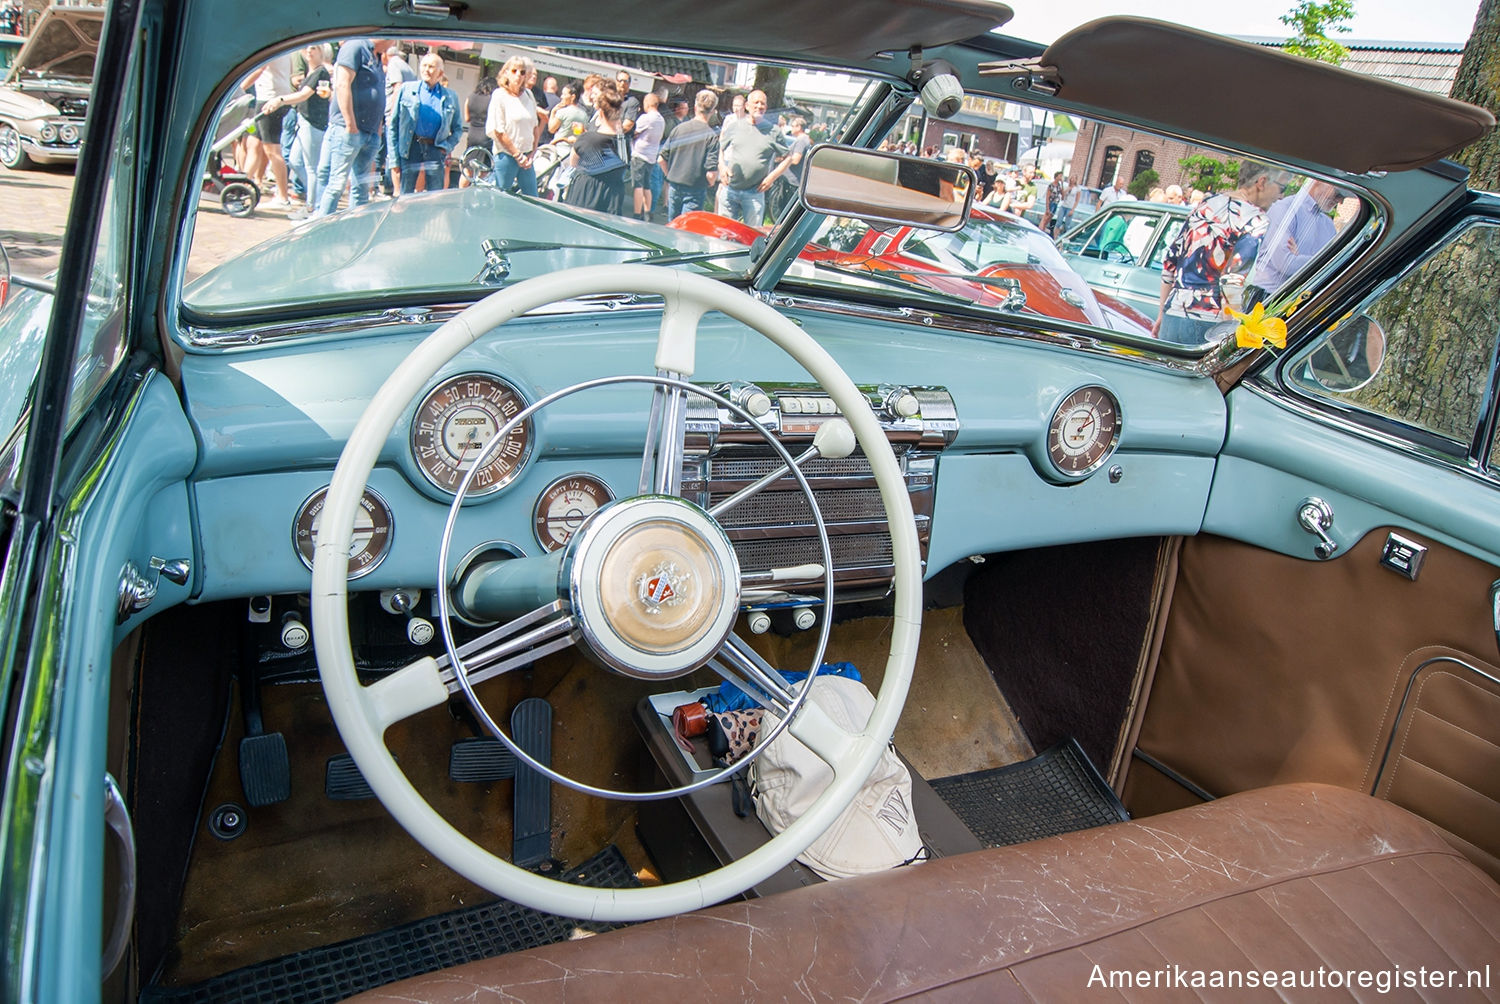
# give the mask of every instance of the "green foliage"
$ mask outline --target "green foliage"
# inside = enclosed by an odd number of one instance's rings
[[[1153,187],[1157,186],[1160,179],[1158,172],[1153,169],[1147,169],[1138,174],[1127,186],[1127,192],[1139,200],[1145,200]]]
[[[1354,0],[1303,0],[1279,20],[1295,33],[1283,47],[1292,54],[1337,65],[1347,59],[1348,49],[1330,37],[1330,32],[1347,33],[1350,29],[1344,22],[1354,16]]]
[[[1177,161],[1183,172],[1183,183],[1185,187],[1195,188],[1207,193],[1229,190],[1235,187],[1240,164],[1237,160],[1221,160],[1205,155],[1194,155]]]

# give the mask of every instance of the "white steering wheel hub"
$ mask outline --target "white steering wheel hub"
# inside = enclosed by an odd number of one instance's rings
[[[733,627],[740,603],[738,561],[726,534],[701,508],[684,499],[665,496],[641,496],[608,506],[581,528],[570,542],[563,572],[584,649],[607,668],[640,679],[668,679],[693,671],[721,647]]]

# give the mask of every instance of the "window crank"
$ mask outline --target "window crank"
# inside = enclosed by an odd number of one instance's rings
[[[1302,529],[1318,538],[1318,542],[1314,546],[1315,556],[1321,560],[1329,559],[1338,550],[1338,544],[1329,534],[1334,521],[1334,514],[1327,502],[1317,497],[1308,497],[1302,501],[1297,513],[1297,520]]]

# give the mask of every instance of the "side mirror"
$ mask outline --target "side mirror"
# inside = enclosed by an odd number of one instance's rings
[[[4,305],[8,299],[11,282],[11,271],[9,259],[4,247],[0,244],[0,306]]]
[[[1336,393],[1348,393],[1364,387],[1377,375],[1386,357],[1387,341],[1383,328],[1367,315],[1361,313],[1325,333],[1306,359],[1308,374],[1324,389]]]
[[[826,215],[858,218],[870,222],[910,226],[949,232],[961,230],[967,221],[977,187],[977,176],[967,166],[854,147],[819,145],[810,151],[799,197],[805,208]]]

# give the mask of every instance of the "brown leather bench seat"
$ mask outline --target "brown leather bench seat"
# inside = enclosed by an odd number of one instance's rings
[[[1431,825],[1388,802],[1324,785],[1290,785],[1239,794],[1173,813],[1008,847],[959,855],[876,876],[819,885],[449,969],[361,995],[359,1001],[598,1000],[718,1001],[804,999],[891,1000],[923,995],[956,1000],[1075,1001],[1114,971],[1161,972],[1152,980],[1193,979],[1192,973],[1266,972],[1370,971],[1376,979],[1420,970],[1491,971],[1489,989],[1417,990],[1424,995],[1496,998],[1500,987],[1500,886],[1449,846]],[[1325,975],[1323,989],[1259,990],[1266,998],[1344,997]],[[1126,998],[1154,997],[1173,984],[1160,981],[1154,989],[1125,991]]]

